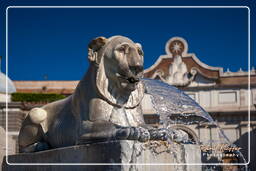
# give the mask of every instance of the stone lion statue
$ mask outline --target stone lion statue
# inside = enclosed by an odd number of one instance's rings
[[[145,126],[140,103],[143,97],[145,89],[141,79],[143,75],[143,52],[140,44],[134,42],[127,37],[119,36],[114,36],[109,38],[99,37],[91,41],[88,46],[88,57],[90,64],[88,71],[77,86],[73,94],[65,99],[50,103],[40,108],[35,108],[31,110],[23,122],[18,139],[20,152],[31,152],[49,149],[93,142],[97,141],[116,140],[137,140],[143,142],[152,139],[164,139],[166,132],[161,131]]]

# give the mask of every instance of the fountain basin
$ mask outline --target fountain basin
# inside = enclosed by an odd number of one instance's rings
[[[6,161],[6,157],[4,158],[2,168],[3,171],[10,171],[35,170],[40,171],[47,170],[87,170],[91,171],[98,170],[125,171],[131,170],[148,171],[155,170],[162,171],[166,170],[171,171],[177,170],[192,171],[197,171],[201,170],[201,166],[177,165],[173,165],[171,164],[184,163],[188,164],[191,163],[201,163],[201,151],[199,145],[181,144],[183,145],[176,144],[172,144],[167,147],[165,142],[153,142],[142,143],[124,140],[122,141],[116,141],[95,143],[86,145],[80,145],[61,148],[39,152],[25,154],[25,153],[8,156],[8,164]],[[41,163],[45,164],[48,163],[52,164],[57,163],[61,163],[58,165],[15,165],[15,163],[26,163],[37,164]],[[59,165],[64,164],[66,165]],[[72,164],[74,165],[67,165]]]

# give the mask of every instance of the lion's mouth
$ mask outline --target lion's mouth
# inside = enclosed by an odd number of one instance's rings
[[[121,87],[125,89],[133,91],[134,90],[135,90],[140,80],[139,78],[135,77],[131,76],[133,77],[128,77],[120,74],[116,74],[116,75],[119,80]]]
[[[140,80],[139,78],[135,77],[129,77],[122,75],[118,73],[117,72],[117,77],[120,78],[118,79],[122,81],[120,82],[124,82],[132,84],[138,83]]]
[[[127,78],[127,81],[132,84],[134,84],[140,81],[139,78],[132,77],[128,77],[130,78]]]

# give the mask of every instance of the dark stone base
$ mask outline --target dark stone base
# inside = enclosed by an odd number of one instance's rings
[[[166,164],[175,163],[201,163],[201,153],[199,147],[195,145],[174,145],[170,147],[174,149],[174,152],[166,151],[165,145],[161,145],[156,148],[156,154],[149,147],[144,144],[132,141],[114,141],[112,142],[108,142],[96,143],[88,145],[73,146],[64,148],[60,148],[41,152],[22,154],[12,155],[8,156],[8,165],[5,156],[2,167],[3,171],[51,171],[56,170],[60,171],[67,170],[78,171],[82,170],[89,171],[124,171],[131,171],[135,170],[148,171],[154,170],[161,171],[167,170],[172,171],[180,169],[186,171],[200,171],[202,166],[190,166],[158,165],[158,163]],[[24,163],[37,164],[41,163],[45,165],[14,165]],[[156,165],[142,165],[152,163]],[[79,164],[74,166],[69,164]],[[90,165],[81,165],[86,163]]]

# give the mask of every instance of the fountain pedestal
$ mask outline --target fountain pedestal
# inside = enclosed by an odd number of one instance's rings
[[[5,156],[2,168],[3,171],[17,171],[34,170],[41,171],[45,170],[49,171],[58,170],[86,170],[91,171],[100,170],[109,171],[107,170],[116,171],[136,170],[143,171],[155,170],[160,171],[166,170],[171,171],[177,170],[190,171],[197,171],[201,170],[201,166],[175,165],[169,165],[167,164],[184,163],[201,163],[201,152],[199,146],[195,145],[183,145],[173,144],[167,148],[164,142],[151,145],[148,143],[142,143],[123,140],[125,141],[117,141],[96,143],[85,145],[73,146],[34,153],[20,154],[12,155],[8,156],[8,164]],[[15,163],[25,163],[38,164],[43,163],[44,165],[15,165]],[[64,165],[53,165],[55,163],[60,163]],[[52,165],[45,165],[46,163],[50,163]],[[135,166],[131,164],[135,162]],[[155,165],[149,165],[150,163]],[[142,165],[144,163],[147,165]]]

